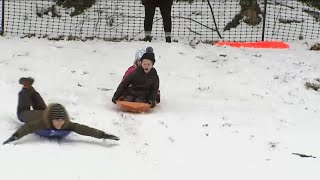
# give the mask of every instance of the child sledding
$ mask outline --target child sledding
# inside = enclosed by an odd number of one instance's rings
[[[42,136],[51,137],[62,138],[69,134],[70,132],[74,132],[81,135],[95,137],[93,138],[104,139],[119,140],[119,138],[113,135],[107,134],[103,131],[84,125],[77,123],[71,122],[68,114],[65,108],[60,104],[56,103],[50,104],[47,106],[39,93],[34,89],[32,85],[35,79],[32,78],[20,78],[19,82],[23,87],[19,94],[18,100],[17,115],[19,120],[25,123],[9,138],[2,144],[6,144],[17,140],[29,134],[34,133]]]
[[[141,49],[138,50],[135,55],[135,59],[133,65],[128,68],[124,75],[122,80],[126,78],[129,74],[133,73],[137,68],[137,67],[141,66],[141,60],[142,56],[146,53],[154,53],[154,49],[150,46],[149,47]],[[156,96],[156,103],[160,103],[160,90],[158,90],[158,92]]]
[[[137,112],[133,106],[135,104],[141,108],[144,103],[146,107],[150,107],[152,108],[156,106],[156,98],[158,93],[159,87],[159,78],[156,70],[153,66],[155,62],[155,56],[153,52],[145,52],[140,59],[141,63],[141,67],[137,65],[135,70],[126,77],[124,77],[122,81],[119,85],[111,101],[116,104],[117,103],[123,107],[132,105],[132,108],[127,111]]]

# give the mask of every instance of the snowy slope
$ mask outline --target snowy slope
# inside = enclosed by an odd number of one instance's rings
[[[320,64],[319,53],[307,50],[312,42],[293,42],[289,50],[234,49],[201,44],[194,48],[184,44],[156,42],[152,43],[136,42],[129,43],[123,42],[116,43],[100,41],[74,42],[64,41],[49,41],[42,39],[23,39],[8,37],[0,37],[0,110],[0,142],[6,140],[21,124],[16,117],[17,94],[21,87],[17,82],[21,76],[33,76],[36,80],[34,86],[47,102],[59,102],[65,105],[74,121],[96,127],[121,138],[120,142],[104,141],[72,134],[60,143],[33,135],[26,136],[13,144],[0,146],[0,180],[51,180],[62,179],[75,180],[106,179],[169,180],[173,179],[230,180],[239,179],[256,180],[283,179],[298,180],[302,179],[315,180],[319,179],[320,156],[319,131],[320,93],[315,91],[305,89],[304,83],[320,77]],[[156,66],[160,79],[161,103],[149,113],[141,114],[122,113],[111,101],[112,96],[126,69],[132,65],[135,50],[149,45],[153,46],[156,54]],[[302,158],[291,153],[300,153],[317,157],[318,158]]]

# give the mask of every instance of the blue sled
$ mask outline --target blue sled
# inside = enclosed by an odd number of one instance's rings
[[[43,137],[54,138],[60,138],[58,139],[64,138],[69,135],[71,131],[60,130],[48,129],[42,129],[44,130],[39,130],[34,133],[36,134]]]

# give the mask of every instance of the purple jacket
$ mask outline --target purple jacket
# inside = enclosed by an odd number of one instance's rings
[[[136,66],[134,65],[130,67],[129,67],[125,73],[123,77],[122,81],[129,75],[136,70]]]

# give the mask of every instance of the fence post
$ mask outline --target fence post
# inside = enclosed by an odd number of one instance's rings
[[[1,14],[2,12],[1,17],[1,30],[0,35],[3,35],[4,33],[4,15],[5,15],[4,11],[5,7],[4,9],[5,4],[4,1],[6,0],[2,0],[2,5]]]
[[[265,28],[266,20],[267,6],[267,1],[269,0],[264,0],[264,8],[263,17],[263,21],[262,36],[262,41],[266,40],[265,39],[265,32],[266,26]]]

